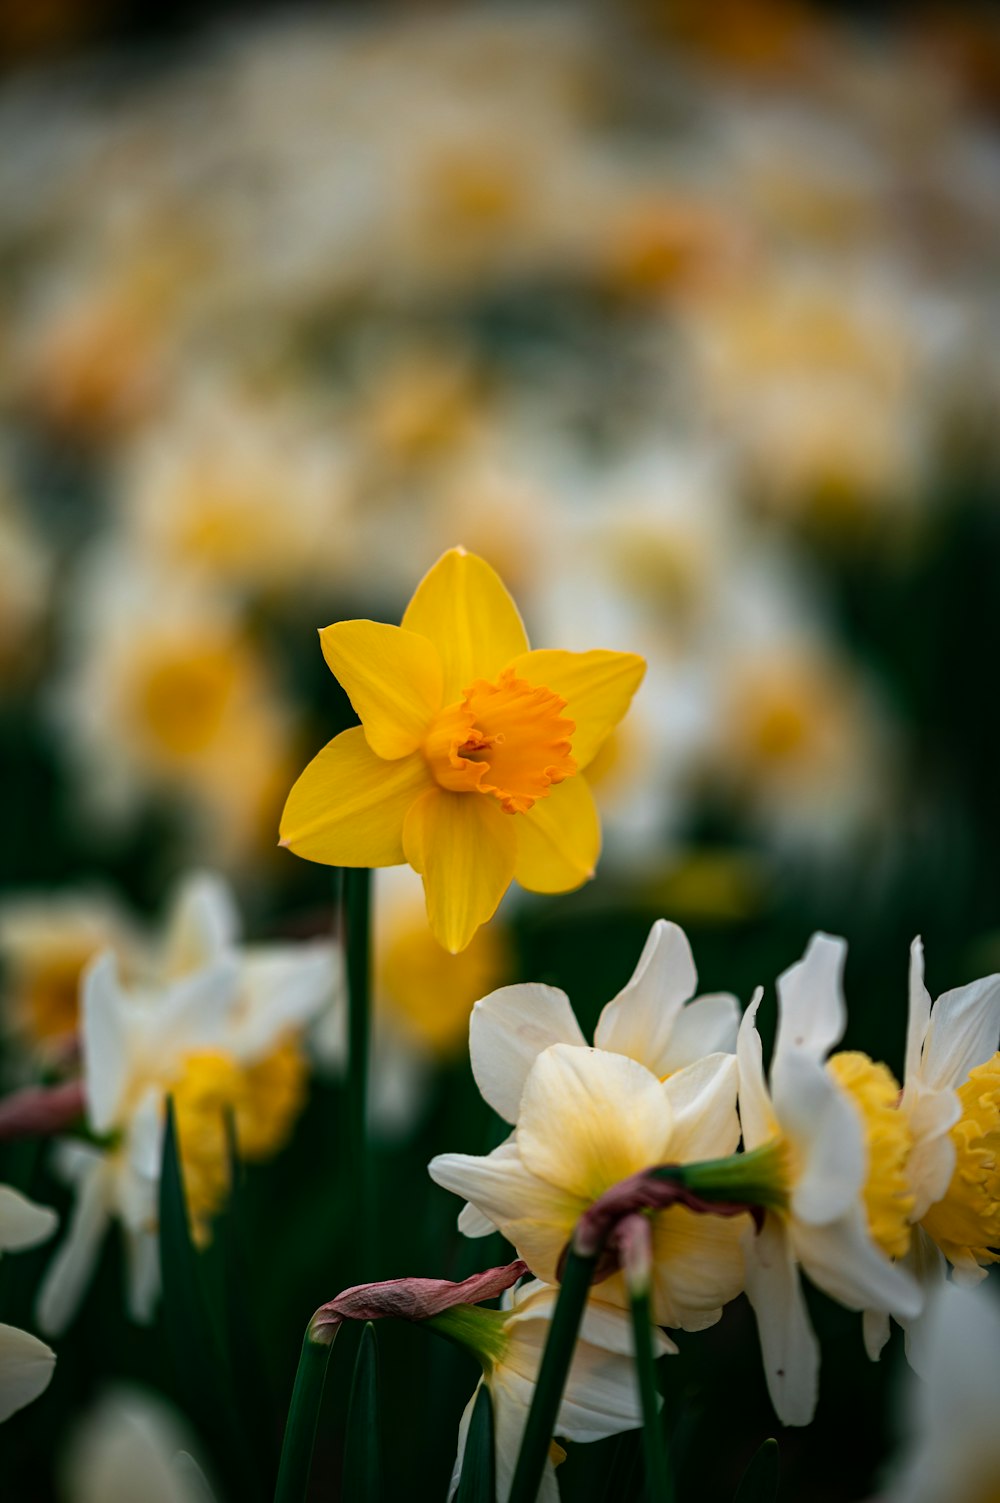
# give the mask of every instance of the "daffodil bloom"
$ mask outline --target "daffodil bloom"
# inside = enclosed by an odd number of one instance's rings
[[[906,1264],[929,1294],[944,1280],[948,1263],[959,1282],[975,1283],[985,1277],[987,1267],[1000,1259],[1000,1057],[1000,976],[993,975],[942,994],[933,1004],[924,982],[924,950],[918,937],[911,947],[907,1043],[900,1111],[907,1121],[913,1144],[906,1170],[912,1197],[912,1242]],[[924,1318],[907,1324],[907,1348],[911,1361],[923,1371]],[[866,1338],[870,1353],[875,1357],[888,1337],[888,1320],[871,1314],[866,1320]]]
[[[440,943],[455,954],[466,946],[477,928],[491,917],[512,879],[532,891],[551,893],[574,889],[593,875],[600,845],[599,818],[583,772],[626,711],[645,669],[641,658],[626,653],[531,651],[518,611],[498,576],[482,559],[457,548],[444,554],[419,585],[398,627],[362,620],[337,623],[321,632],[324,656],[350,698],[362,724],[340,734],[311,762],[290,792],[281,823],[281,842],[305,858],[333,865],[381,867],[407,862],[423,876],[429,923]]]
[[[943,1285],[928,1306],[926,1321],[925,1369],[921,1380],[910,1376],[905,1409],[907,1444],[892,1484],[878,1495],[884,1503],[994,1503],[1000,1496],[1000,1427],[997,1422],[1000,1387],[1000,1303],[988,1284],[978,1289]]]
[[[594,1049],[588,1047],[564,993],[538,984],[503,988],[476,1004],[470,1029],[472,1067],[483,1096],[516,1130],[487,1157],[441,1154],[429,1165],[432,1179],[469,1200],[458,1224],[469,1235],[483,1235],[499,1227],[538,1277],[556,1283],[560,1257],[581,1214],[605,1192],[634,1173],[659,1164],[721,1157],[733,1153],[739,1141],[736,1059],[726,1051],[735,1041],[737,1005],[731,996],[706,997],[684,1004],[695,988],[696,974],[687,940],[676,924],[655,923],[632,979],[601,1013]],[[658,1324],[692,1330],[710,1326],[741,1289],[740,1223],[674,1206],[653,1216],[653,1307]],[[629,1299],[620,1273],[601,1286],[601,1298],[625,1307]]]
[[[921,1291],[907,1273],[890,1261],[907,1251],[912,1197],[905,1172],[912,1139],[906,1117],[897,1110],[898,1087],[886,1068],[857,1053],[827,1055],[843,1034],[847,1018],[840,984],[846,947],[845,941],[817,933],[802,958],[778,980],[779,1022],[768,1087],[763,1074],[761,1043],[755,1024],[759,993],[742,1020],[738,1042],[740,1109],[745,1149],[774,1146],[775,1184],[785,1204],[766,1210],[761,1229],[744,1232],[747,1293],[757,1318],[769,1391],[778,1416],[785,1424],[808,1424],[817,1398],[819,1355],[800,1286],[799,1267],[830,1297],[855,1310],[876,1309],[912,1318],[921,1307]]]
[[[497,1501],[507,1503],[511,1484],[558,1291],[540,1281],[529,1281],[504,1296],[502,1311],[465,1307],[464,1333],[483,1366],[483,1375],[463,1414],[459,1427],[458,1452],[451,1482],[451,1497],[458,1488],[472,1411],[481,1385],[487,1385],[493,1403]],[[642,1425],[642,1416],[633,1358],[633,1339],[628,1319],[618,1308],[592,1297],[586,1308],[554,1431],[568,1441],[590,1442]],[[539,1503],[558,1503],[559,1491],[555,1469],[566,1453],[553,1441],[538,1494]],[[653,1331],[654,1351],[660,1356],[672,1348],[660,1332]],[[436,1323],[447,1330],[449,1312]]]
[[[281,1147],[304,1101],[306,1068],[295,1037],[328,1001],[337,980],[332,949],[327,943],[243,947],[238,944],[237,921],[228,890],[220,880],[204,873],[183,883],[174,905],[155,980],[125,988],[113,953],[98,955],[84,974],[81,1043],[87,1124],[96,1142],[60,1141],[56,1146],[56,1169],[75,1187],[76,1203],[69,1230],[43,1280],[38,1311],[43,1329],[56,1334],[68,1323],[92,1274],[108,1224],[117,1217],[125,1234],[129,1311],[137,1321],[150,1320],[159,1291],[158,1198],[165,1100],[169,1093],[175,1098],[180,1154],[194,1236],[203,1242],[229,1186],[224,1114],[232,1110],[240,1153],[247,1159],[268,1157]]]
[[[6,1324],[0,1324],[0,1422],[40,1395],[48,1385],[54,1371],[55,1355],[47,1345],[28,1332]],[[31,1248],[46,1240],[52,1233],[57,1223],[57,1216],[50,1208],[37,1205],[9,1186],[0,1186],[0,1252]]]

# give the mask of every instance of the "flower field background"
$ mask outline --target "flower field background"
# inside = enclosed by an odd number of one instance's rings
[[[919,7],[882,19],[763,0],[703,9],[673,5],[320,9],[163,21],[106,5],[37,29],[0,6],[0,800],[0,1326],[43,1339],[54,1353],[11,1408],[0,1349],[0,1497],[13,1503],[271,1499],[306,1324],[348,1286],[399,1279],[466,1280],[521,1258],[544,1280],[517,1227],[466,1237],[457,1225],[469,1164],[529,1129],[492,1079],[494,1041],[468,1043],[472,1003],[516,982],[564,990],[580,1025],[547,1058],[634,1059],[668,1083],[690,1060],[612,1048],[601,1010],[625,988],[657,920],[684,929],[702,997],[732,995],[732,1074],[736,1019],[763,986],[758,1023],[768,1059],[779,1019],[775,984],[821,932],[846,938],[844,1048],[871,1056],[914,1090],[906,1049],[911,941],[921,935],[931,997],[1000,971],[998,699],[1000,300],[999,30],[980,9]],[[871,1362],[858,1315],[805,1280],[806,1308],[823,1357],[813,1422],[775,1414],[749,1300],[725,1294],[719,1322],[666,1331],[679,1350],[656,1361],[674,1499],[730,1502],[762,1441],[777,1438],[781,1500],[988,1499],[996,1470],[904,1492],[906,1404],[947,1406],[940,1366],[917,1401],[899,1329]],[[309,1497],[386,1499],[447,1497],[461,1419],[481,1372],[452,1310],[433,1328],[346,1320],[329,1357]],[[569,1503],[646,1497],[641,1412],[630,1393],[596,1440],[569,1437],[552,1486]],[[327,844],[329,794],[302,770],[346,731],[369,789],[350,846]],[[372,1001],[367,1102],[343,956],[371,865]],[[539,1357],[552,1302],[534,1283],[520,1285],[492,1376]],[[632,1370],[595,1315],[580,1344],[619,1397]],[[996,1310],[954,1309],[972,1378]],[[996,1217],[1000,1123],[983,1115]],[[985,1411],[954,1444],[963,1456],[996,1424]],[[458,806],[478,813],[470,835],[431,819]],[[954,1222],[926,1229],[956,1266]],[[576,1194],[574,1217],[611,1186]],[[571,1144],[555,1115],[542,1140]]]

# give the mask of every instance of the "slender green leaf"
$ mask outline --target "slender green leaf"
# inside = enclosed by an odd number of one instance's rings
[[[746,1468],[734,1498],[734,1503],[774,1503],[778,1495],[780,1475],[780,1457],[777,1441],[773,1438],[767,1438],[760,1447]]]
[[[348,1414],[343,1472],[342,1497],[354,1503],[378,1503],[382,1495],[381,1460],[378,1429],[378,1386],[376,1334],[373,1322],[366,1322],[362,1332],[353,1378]]]
[[[643,1417],[642,1441],[645,1473],[645,1496],[649,1503],[673,1503],[675,1492],[667,1455],[651,1336],[651,1313],[648,1289],[631,1293],[630,1306],[637,1373]]]
[[[331,1347],[331,1342],[313,1340],[309,1326],[304,1337],[287,1418],[274,1499],[274,1503],[303,1503],[307,1496],[317,1426]]]
[[[570,1246],[560,1289],[539,1371],[510,1491],[509,1503],[534,1503],[538,1493],[587,1297],[597,1263],[599,1249],[589,1256],[582,1256]]]
[[[495,1454],[493,1408],[488,1386],[484,1381],[479,1389],[470,1419],[456,1503],[495,1503]]]

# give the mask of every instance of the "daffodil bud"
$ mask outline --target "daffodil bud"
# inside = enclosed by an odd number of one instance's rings
[[[430,1320],[457,1306],[474,1305],[484,1300],[494,1298],[513,1286],[527,1271],[527,1265],[519,1259],[509,1264],[480,1273],[460,1282],[423,1278],[405,1278],[351,1287],[318,1309],[311,1320],[309,1332],[312,1341],[331,1344],[344,1320],[371,1320],[391,1318],[417,1323]]]

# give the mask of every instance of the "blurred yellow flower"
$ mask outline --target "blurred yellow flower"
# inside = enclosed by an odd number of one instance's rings
[[[444,554],[419,585],[398,628],[370,621],[343,621],[320,632],[324,654],[363,723],[338,735],[308,766],[289,794],[281,824],[281,842],[305,858],[331,865],[380,867],[407,862],[423,876],[429,923],[440,944],[457,954],[492,915],[512,879],[533,892],[568,892],[592,877],[600,846],[599,818],[583,771],[626,711],[646,667],[637,655],[611,652],[531,651],[517,608],[494,570],[477,556],[456,548]]]

